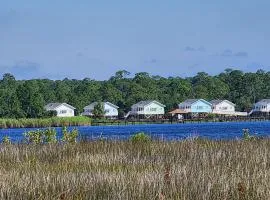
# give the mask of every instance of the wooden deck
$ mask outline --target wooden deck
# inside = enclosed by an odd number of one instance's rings
[[[216,118],[212,119],[208,118],[203,118],[185,119],[181,120],[169,119],[160,119],[152,120],[148,119],[132,120],[112,120],[108,121],[108,120],[92,122],[92,126],[96,126],[113,125],[130,125],[149,124],[174,124],[195,123],[214,122],[253,122],[266,121],[270,121],[270,117],[228,117],[224,118]]]

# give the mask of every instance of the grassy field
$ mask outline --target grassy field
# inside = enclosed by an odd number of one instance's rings
[[[56,117],[46,118],[26,119],[6,119],[4,118],[0,119],[0,128],[36,128],[49,127],[68,126],[76,126],[87,125],[91,125],[91,119],[87,117],[81,116],[77,116],[75,117]]]
[[[21,144],[0,145],[0,199],[161,199],[184,199],[188,200],[213,199],[270,199],[270,139],[265,139],[247,141],[214,141],[194,140],[178,142],[163,142],[155,141],[134,143],[129,141],[116,142],[102,141],[81,142],[74,144],[29,145]]]

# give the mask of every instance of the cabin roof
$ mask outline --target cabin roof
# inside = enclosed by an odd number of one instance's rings
[[[94,102],[90,104],[89,105],[84,107],[84,109],[91,109],[95,107],[98,103],[99,102]],[[109,102],[100,102],[104,105],[105,104],[107,104],[117,109],[119,108],[119,107]]]
[[[236,105],[230,101],[226,100],[222,100],[216,99],[218,100],[214,100],[210,101],[211,104],[215,106],[223,102],[226,102],[234,106]]]
[[[141,106],[143,107],[149,105],[151,103],[155,103],[161,106],[162,107],[166,107],[166,106],[155,100],[147,100],[145,101],[141,101],[133,105],[132,107],[136,107]]]
[[[270,99],[263,99],[258,102],[256,103],[265,103],[269,104],[270,103]]]
[[[209,105],[213,105],[211,103],[203,99],[188,99],[183,102],[179,104],[181,105],[182,104],[191,105],[197,102],[197,101],[201,101]]]
[[[63,105],[70,108],[74,110],[75,108],[76,110],[76,108],[66,103],[50,103],[46,105],[45,104],[45,109],[48,110],[54,110],[60,106]]]

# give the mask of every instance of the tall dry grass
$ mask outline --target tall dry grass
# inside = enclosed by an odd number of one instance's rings
[[[70,126],[76,126],[91,125],[91,119],[87,117],[83,116],[77,116],[73,117],[61,117],[41,118],[35,118],[31,119],[31,118],[20,119],[16,119],[0,118],[0,128],[34,128],[51,127]]]
[[[99,141],[83,142],[71,145],[64,145],[60,144],[39,146],[35,145],[13,144],[0,146],[0,199],[184,199],[188,200],[213,199],[270,199],[270,139],[247,141],[205,141],[201,140],[174,142],[165,142],[153,141],[144,143],[125,141],[119,142]]]

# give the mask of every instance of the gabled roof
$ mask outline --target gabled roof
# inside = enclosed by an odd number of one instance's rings
[[[226,100],[214,100],[210,101],[211,104],[215,106],[223,102],[227,102],[227,103],[232,105],[235,106],[235,104],[230,101]]]
[[[84,109],[93,109],[98,103],[99,102],[94,102],[84,107]]]
[[[191,105],[199,101],[201,101],[211,106],[212,104],[209,102],[203,99],[188,99],[183,102],[178,105],[180,105],[184,104],[187,105]]]
[[[155,100],[149,100],[145,101],[141,101],[133,105],[132,106],[132,107],[136,107],[140,106],[143,107],[149,105],[151,103],[155,103],[161,106],[162,107],[166,107],[166,106]]]
[[[263,99],[258,102],[256,103],[265,103],[270,104],[270,99]]]
[[[84,107],[84,109],[93,109],[98,103],[99,102],[94,102],[90,104],[89,105]],[[100,102],[102,103],[104,104],[102,105],[107,104],[117,109],[119,108],[119,107],[109,102]]]
[[[54,110],[60,106],[63,105],[72,109],[75,110],[76,108],[66,103],[50,103],[46,105],[45,104],[45,109],[48,110]]]
[[[116,109],[120,108],[118,106],[113,104],[109,102],[103,102],[111,106],[112,107],[116,108]]]

